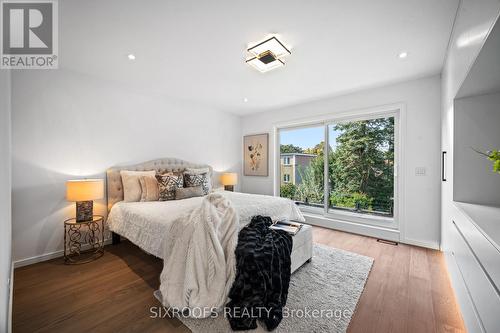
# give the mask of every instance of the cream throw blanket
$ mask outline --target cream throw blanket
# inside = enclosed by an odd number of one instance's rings
[[[230,289],[234,281],[236,268],[235,255],[235,249],[237,242],[239,220],[238,215],[230,201],[220,194],[212,193],[204,198],[201,205],[196,208],[186,216],[179,218],[170,225],[164,245],[164,267],[160,277],[160,293],[155,293],[164,306],[182,309],[192,309],[196,308],[209,309],[220,309],[225,303]],[[193,316],[204,317],[209,316],[210,312],[193,311]]]

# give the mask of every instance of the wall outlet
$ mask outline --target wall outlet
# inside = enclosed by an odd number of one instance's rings
[[[425,176],[426,174],[426,168],[424,167],[416,167],[415,170],[415,175],[418,176]]]

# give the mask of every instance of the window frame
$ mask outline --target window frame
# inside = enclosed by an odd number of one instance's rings
[[[276,160],[280,161],[280,131],[298,129],[310,127],[324,127],[324,142],[329,143],[329,126],[339,123],[394,117],[394,208],[392,217],[386,217],[368,214],[330,209],[329,204],[329,198],[328,165],[327,160],[328,156],[329,144],[325,144],[324,147],[325,168],[324,173],[324,199],[323,208],[305,206],[301,204],[299,207],[302,212],[322,216],[330,219],[395,229],[401,229],[400,219],[403,199],[403,192],[401,188],[402,181],[399,172],[402,161],[401,146],[402,146],[401,125],[401,117],[403,105],[392,105],[385,107],[380,107],[324,116],[317,119],[312,119],[280,124],[274,126],[275,142],[275,151],[278,158]],[[275,196],[280,196],[280,188],[279,183],[275,184],[274,193]],[[275,167],[275,180],[277,172],[278,180],[281,179],[279,163]]]

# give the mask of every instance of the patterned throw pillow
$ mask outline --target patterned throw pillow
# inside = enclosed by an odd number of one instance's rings
[[[208,172],[202,173],[194,172],[190,171],[184,173],[184,186],[187,187],[192,187],[201,186],[203,190],[203,195],[206,195],[211,191],[210,176]]]
[[[175,200],[175,193],[177,188],[182,188],[184,180],[182,173],[173,173],[169,173],[161,174],[156,175],[158,183],[159,193],[159,201]]]

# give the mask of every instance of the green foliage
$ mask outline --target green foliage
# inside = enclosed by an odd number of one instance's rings
[[[493,171],[499,174],[500,174],[500,151],[496,150],[494,150],[489,152],[488,153],[488,159],[493,162]]]
[[[373,200],[373,198],[368,197],[368,195],[361,193],[353,193],[347,194],[334,192],[330,192],[330,203],[332,207],[342,207],[360,209],[371,209],[371,205]]]
[[[328,184],[331,191],[329,200],[331,206],[370,210],[392,214],[393,208],[394,178],[394,117],[357,121],[336,124],[333,129],[338,133],[335,149],[330,148],[328,154]],[[302,152],[317,155],[310,162],[307,168],[298,168],[299,178],[295,188],[293,195],[291,189],[282,187],[282,196],[291,197],[302,202],[309,203],[323,204],[324,198],[324,141],[311,148],[304,149]],[[291,145],[281,146],[281,152],[289,152],[299,147]]]
[[[336,140],[337,146],[331,158],[330,184],[335,193],[348,194],[346,198],[334,199],[348,202],[352,202],[355,196],[361,200],[360,194],[366,196],[372,209],[376,211],[392,212],[394,184],[394,175],[393,171],[394,159],[394,118],[381,118],[371,120],[348,122],[335,125],[334,130],[340,133]]]
[[[489,151],[485,153],[476,149],[472,148],[474,151],[482,155],[487,157],[489,160],[493,162],[493,172],[500,174],[500,151],[496,150]]]
[[[298,169],[301,180],[297,187],[296,192],[296,199],[303,202],[308,203],[316,203],[320,204],[323,203],[324,197],[323,186],[323,182],[320,180],[323,178],[323,174],[318,174],[318,168],[313,166],[313,162],[311,162],[311,165],[304,170],[301,168]],[[313,160],[314,161],[318,159],[318,157]]]
[[[313,147],[314,148],[306,148],[304,151],[304,153],[318,155],[324,155],[324,143],[323,141],[321,142]]]
[[[295,146],[292,144],[289,144],[285,145],[280,145],[280,153],[303,153],[303,149],[301,147]]]
[[[297,199],[303,202],[321,204],[323,204],[324,200],[324,142],[321,142],[312,148],[308,148],[303,152],[318,155],[311,160],[309,166],[306,168],[298,168],[300,182],[297,184]],[[332,157],[331,152],[329,157]],[[331,159],[329,163],[331,164]]]
[[[295,185],[291,183],[287,183],[283,185],[281,185],[280,190],[280,196],[283,197],[293,199],[295,198],[295,194],[297,189]]]

